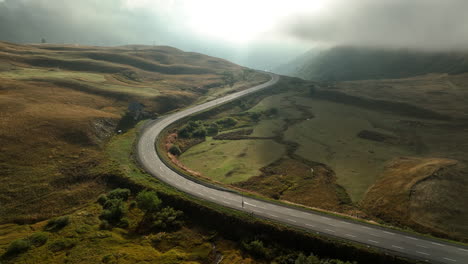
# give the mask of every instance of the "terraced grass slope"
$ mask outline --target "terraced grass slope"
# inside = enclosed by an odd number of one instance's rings
[[[71,45],[22,45],[0,42],[0,179],[3,183],[0,187],[0,223],[30,223],[72,210],[93,199],[106,188],[106,180],[110,173],[99,169],[100,164],[106,163],[108,159],[103,150],[109,138],[118,130],[132,122],[133,118],[122,120],[130,103],[138,102],[143,105],[142,115],[146,117],[154,116],[204,100],[263,81],[266,77],[249,71],[246,76],[245,69],[224,60],[167,47],[132,46],[114,47],[90,47]],[[236,81],[232,87],[223,81],[226,72],[235,76]]]

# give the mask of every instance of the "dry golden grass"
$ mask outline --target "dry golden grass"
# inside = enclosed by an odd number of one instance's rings
[[[341,82],[336,85],[338,89],[352,95],[382,100],[407,103],[459,119],[468,119],[468,74],[451,75],[447,74],[430,74],[411,78],[395,79],[357,81]]]
[[[69,212],[93,199],[106,188],[100,177],[105,173],[98,170],[100,164],[107,162],[107,157],[103,152],[103,147],[112,135],[117,124],[130,102],[138,101],[144,104],[148,112],[162,114],[175,109],[185,107],[203,96],[226,91],[220,76],[225,70],[238,75],[244,70],[239,66],[223,60],[199,54],[185,52],[169,47],[128,46],[107,48],[66,45],[22,45],[0,42],[0,179],[3,183],[0,188],[0,223],[15,222],[32,222]],[[257,82],[259,77],[255,76],[249,80],[239,81],[237,86]]]
[[[381,178],[367,192],[361,204],[364,210],[389,222],[404,226],[409,226],[423,232],[429,232],[463,240],[468,240],[466,222],[468,218],[468,213],[465,202],[468,196],[464,187],[467,182],[464,178],[465,172],[458,166],[456,160],[435,158],[402,157],[389,162]]]

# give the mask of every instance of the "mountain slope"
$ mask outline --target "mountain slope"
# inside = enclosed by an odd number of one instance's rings
[[[400,78],[425,74],[430,73],[443,73],[456,74],[468,71],[468,56],[466,53],[446,52],[423,52],[399,49],[388,49],[366,48],[350,47],[345,46],[333,48],[323,51],[313,57],[308,53],[304,54],[305,62],[298,60],[291,62],[296,65],[288,67],[293,70],[290,75],[312,80],[325,81],[359,80],[372,79]]]
[[[251,83],[261,82],[263,77],[252,74],[248,79],[237,77],[233,87],[226,86],[223,80],[223,72],[229,72],[235,76],[240,76],[244,70],[239,66],[221,59],[183,51],[169,47],[128,46],[124,47],[96,47],[41,45],[22,45],[0,42],[0,180],[5,183],[0,188],[0,223],[16,222],[23,223],[33,222],[66,212],[80,206],[85,202],[93,199],[107,187],[105,181],[110,172],[98,171],[99,166],[109,161],[103,151],[108,140],[116,130],[124,130],[135,122],[133,116],[124,118],[130,103],[139,102],[144,106],[142,114],[147,117],[165,113],[201,100],[247,86]]]

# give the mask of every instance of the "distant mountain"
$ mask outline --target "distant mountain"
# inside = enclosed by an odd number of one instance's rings
[[[432,73],[445,73],[454,74],[468,72],[468,53],[452,52],[427,52],[399,49],[358,48],[354,47],[343,46],[341,47],[335,47],[324,51],[318,52],[311,51],[283,66],[277,69],[277,73],[299,77],[310,80],[327,81],[360,80],[369,79],[400,78]]]

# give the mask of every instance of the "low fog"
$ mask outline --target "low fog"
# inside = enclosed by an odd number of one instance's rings
[[[437,1],[433,0],[354,0],[325,0],[305,1],[294,0],[277,2],[261,0],[257,1],[170,0],[19,0],[0,0],[0,40],[21,43],[38,43],[43,37],[49,43],[70,43],[86,45],[104,45],[108,46],[132,44],[159,45],[169,45],[188,51],[194,51],[224,58],[246,66],[262,69],[271,69],[286,62],[312,48],[347,45],[434,50],[458,50],[468,48],[468,17],[465,13],[468,8],[468,1],[458,0]]]

